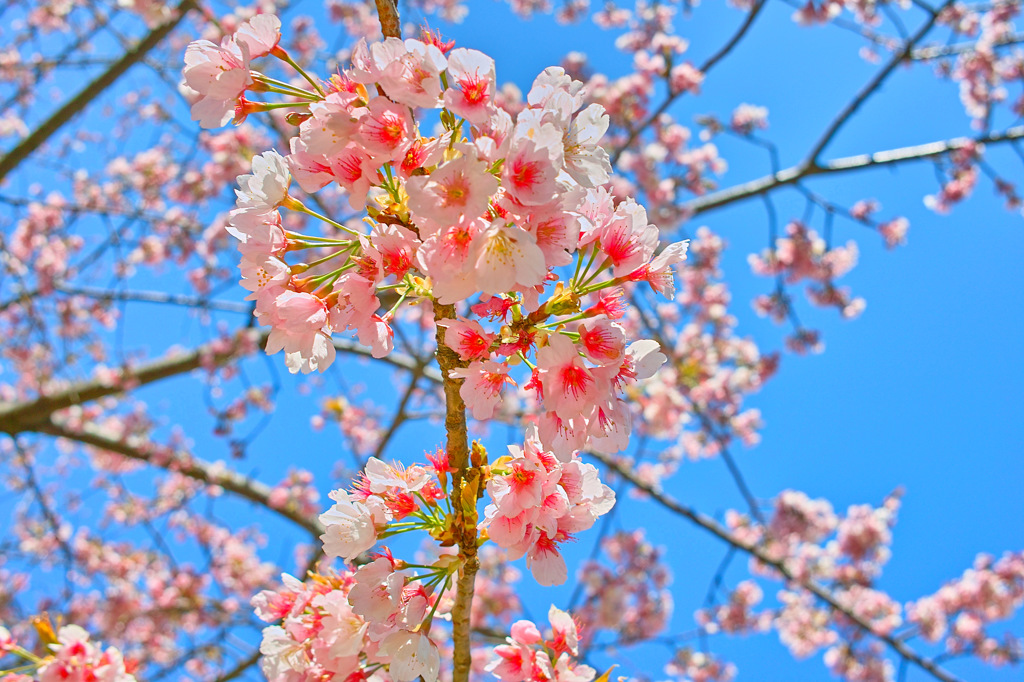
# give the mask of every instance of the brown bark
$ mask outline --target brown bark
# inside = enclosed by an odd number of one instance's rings
[[[381,26],[382,33],[385,38],[390,37],[401,38],[401,25],[397,9],[397,0],[375,0]]]
[[[470,620],[476,573],[479,568],[477,553],[476,487],[479,483],[479,471],[471,466],[464,401],[459,393],[463,380],[450,377],[450,370],[464,366],[457,353],[444,343],[446,329],[441,324],[444,320],[456,318],[454,305],[442,305],[434,302],[435,320],[438,324],[436,335],[438,361],[441,371],[446,404],[447,453],[453,480],[451,498],[454,516],[455,534],[458,540],[462,564],[457,578],[455,604],[452,612],[454,655],[453,682],[466,682],[472,664],[470,641],[471,624]],[[469,499],[464,501],[464,489]]]

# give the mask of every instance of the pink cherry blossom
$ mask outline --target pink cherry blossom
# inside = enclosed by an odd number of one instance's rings
[[[539,248],[533,235],[514,225],[506,224],[504,220],[497,219],[474,237],[470,256],[478,290],[484,293],[493,294],[503,293],[512,289],[533,287],[542,283],[547,273],[543,252]]]
[[[554,199],[557,191],[556,179],[563,164],[563,153],[562,134],[554,125],[546,124],[535,130],[531,136],[526,136],[517,129],[512,138],[511,147],[502,168],[502,177],[503,185],[514,200],[528,206],[536,206],[546,204]]]
[[[205,40],[191,42],[185,52],[185,67],[183,73],[186,86],[200,96],[191,107],[192,119],[198,121],[203,128],[217,128],[224,125],[233,118],[237,100],[253,82],[249,70],[250,51],[247,42],[238,42],[226,37],[220,46]]]
[[[369,549],[377,542],[377,523],[384,520],[381,512],[376,520],[368,506],[360,502],[351,500],[347,492],[343,490],[335,490],[330,493],[330,498],[336,502],[330,509],[318,517],[327,530],[320,537],[324,544],[324,552],[329,556],[342,558],[348,560]]]
[[[585,364],[574,344],[566,337],[559,334],[550,336],[548,345],[538,351],[537,356],[541,384],[543,388],[545,405],[551,410],[563,414],[567,417],[585,412],[594,405],[601,391],[597,377]]]
[[[452,84],[459,87],[447,89],[444,96],[445,106],[454,113],[464,118],[474,125],[485,123],[490,117],[495,88],[495,69],[494,60],[478,51],[458,47],[448,55],[448,74]]]
[[[421,678],[426,682],[436,682],[440,667],[440,654],[435,644],[423,633],[403,631],[392,634],[381,643],[381,651],[390,656],[389,674],[397,682],[409,682]]]
[[[465,154],[440,166],[429,175],[410,178],[407,187],[410,211],[420,220],[441,226],[457,223],[462,218],[471,219],[484,215],[491,197],[498,188],[498,180],[487,172],[487,164],[472,153]]]
[[[77,625],[64,625],[57,631],[57,643],[50,645],[54,658],[47,660],[38,668],[39,682],[58,682],[66,680],[96,680],[104,682],[135,682],[135,677],[127,673],[122,655],[117,648],[109,647],[104,650],[92,643],[87,632]]]
[[[452,369],[450,373],[451,377],[465,380],[460,389],[460,394],[470,409],[474,419],[483,420],[491,418],[495,409],[501,401],[501,391],[506,384],[514,384],[513,379],[507,375],[509,370],[508,365],[490,360],[471,362],[467,368],[460,368]]]
[[[238,27],[234,34],[235,41],[240,44],[244,43],[248,48],[250,57],[254,59],[271,53],[277,46],[281,37],[281,23],[279,18],[273,14],[266,13],[256,15]]]
[[[289,371],[307,373],[314,370],[323,371],[334,361],[335,349],[324,329],[328,329],[328,309],[321,299],[311,294],[284,290],[274,301],[274,308],[267,316],[272,329],[268,338],[266,350],[269,355],[284,349]]]

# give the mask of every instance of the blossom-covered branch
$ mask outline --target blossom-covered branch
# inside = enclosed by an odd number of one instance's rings
[[[781,170],[777,173],[686,201],[682,205],[685,212],[690,215],[697,215],[753,197],[762,195],[784,186],[796,184],[805,179],[821,175],[841,173],[874,167],[890,165],[931,158],[969,147],[1007,142],[1024,139],[1024,126],[1015,126],[1002,131],[971,137],[961,137],[864,154],[839,158],[813,165],[802,164]]]
[[[874,625],[847,605],[841,603],[834,594],[811,578],[797,575],[790,567],[785,559],[774,556],[757,540],[749,541],[738,536],[712,518],[683,504],[639,478],[636,473],[623,466],[612,457],[594,453],[595,457],[611,470],[648,495],[666,509],[684,518],[737,549],[745,552],[779,573],[790,583],[811,593],[865,632],[882,640],[896,653],[942,682],[959,682],[959,678],[945,670],[934,661],[918,654],[899,638],[879,631]]]

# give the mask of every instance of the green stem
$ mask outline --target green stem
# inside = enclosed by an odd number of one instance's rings
[[[615,279],[604,281],[582,289],[578,292],[581,296],[584,295],[607,288],[620,285],[625,281],[625,278],[615,278]]]
[[[450,581],[450,574],[444,573],[444,586],[438,593],[435,602],[430,611],[423,621],[426,626],[428,631],[435,613],[440,603],[443,593],[448,589]]]
[[[579,277],[584,277],[588,273],[591,266],[596,258],[598,250],[598,245],[595,243],[593,246],[587,263]],[[576,277],[574,277],[573,282],[573,289],[578,285],[579,279]]]
[[[341,276],[348,267],[348,264],[331,272],[308,280],[315,285],[313,290],[315,291],[325,285],[330,285]]]
[[[331,253],[315,261],[308,263],[301,263],[292,267],[292,273],[299,274],[319,265],[321,265],[338,256],[351,250],[349,249],[342,249]]]
[[[322,100],[317,95],[306,90],[291,86],[284,82],[269,78],[265,76],[257,80],[262,86],[256,92],[272,92],[288,96],[297,97],[314,102]]]
[[[404,301],[408,296],[411,290],[411,287],[408,287],[400,296],[396,303],[392,307],[386,314],[384,317],[386,319],[391,319],[398,308]]]
[[[253,100],[252,104],[259,105],[259,111],[267,111],[288,108],[297,108],[307,107],[309,103],[269,102],[254,102]]]
[[[606,258],[599,268],[597,269],[591,274],[582,282],[577,286],[585,287],[604,271],[608,268],[611,262],[611,258]]]
[[[518,351],[518,355],[523,362],[532,370],[536,370],[536,365],[532,364],[526,357],[522,351]]]
[[[588,318],[588,313],[582,312],[567,318],[563,318],[550,322],[538,324],[535,326],[539,329],[553,328],[558,326],[564,324]]]
[[[310,209],[300,202],[288,196],[282,205],[293,210],[304,213],[312,217],[319,219],[340,230],[344,231],[357,237],[362,236],[358,232],[314,211]]]
[[[306,81],[310,83],[319,94],[321,98],[325,97],[325,94],[318,82],[305,72],[305,70],[286,52],[281,49],[280,54],[275,53],[275,56],[277,56],[294,68]]]

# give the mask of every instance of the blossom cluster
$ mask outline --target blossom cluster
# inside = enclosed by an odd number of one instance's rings
[[[485,524],[490,539],[507,551],[511,560],[526,555],[528,566],[540,585],[556,585],[564,583],[568,576],[566,564],[558,549],[559,544],[592,527],[598,517],[609,511],[615,503],[614,491],[600,481],[596,467],[580,460],[577,454],[562,460],[552,452],[544,450],[535,432],[529,432],[522,448],[509,445],[510,456],[493,463],[487,491],[492,501],[485,510]]]
[[[250,70],[246,55],[270,54],[286,60],[275,25],[259,15],[221,44],[192,43],[186,65],[186,81],[201,95],[192,112],[205,126],[207,109],[265,110],[244,99],[245,88],[284,93],[298,102],[279,103],[301,109],[287,118],[299,127],[287,157],[272,151],[253,158],[252,173],[239,177],[238,201],[227,228],[240,242],[242,280],[260,322],[271,327],[266,352],[284,351],[291,371],[322,371],[336,357],[331,335],[351,328],[376,358],[393,350],[393,319],[402,302],[453,304],[481,295],[481,302],[447,324],[445,343],[457,351],[464,366],[451,371],[476,419],[493,417],[512,366],[525,361],[533,372],[525,386],[543,406],[538,423],[544,445],[562,455],[587,446],[620,451],[629,439],[629,415],[620,393],[631,383],[649,377],[663,359],[653,341],[628,344],[622,325],[621,286],[643,281],[668,298],[675,296],[674,266],[686,258],[686,241],[658,250],[659,236],[642,206],[607,190],[611,164],[599,142],[609,123],[602,105],[584,106],[583,85],[555,66],[538,76],[515,118],[497,102],[494,62],[482,53],[441,43],[436,37],[357,45],[349,69],[323,83],[303,73],[316,92],[272,82]],[[368,211],[368,234],[313,212],[288,193],[293,180],[308,194],[332,184],[347,193],[352,208]],[[314,236],[285,229],[281,207],[323,220],[337,236]],[[439,108],[439,136],[421,136],[414,112]],[[288,264],[286,254],[301,251],[316,254],[309,262]],[[218,86],[234,71],[250,73],[229,88]],[[564,280],[554,271],[575,262],[575,272]],[[493,331],[485,330],[474,317],[501,322]],[[383,312],[382,295],[398,296],[389,310]]]
[[[907,621],[918,626],[921,633],[928,641],[939,641],[945,636],[946,650],[953,655],[970,653],[990,663],[999,664],[1021,661],[1024,644],[1020,639],[1008,634],[1002,641],[987,632],[985,626],[992,621],[1011,618],[1024,604],[1024,553],[1009,553],[998,559],[984,554],[977,557],[974,566],[957,579],[945,585],[933,595],[927,596],[907,605]]]
[[[283,575],[281,588],[263,591],[252,599],[256,615],[265,622],[282,623],[264,628],[260,650],[262,671],[271,682],[311,679],[325,680],[367,679],[374,670],[386,665],[391,681],[406,682],[422,677],[428,682],[436,682],[440,667],[440,656],[436,644],[421,627],[438,609],[441,597],[422,584],[409,581],[401,563],[388,556],[382,556],[356,570],[327,576],[313,574],[305,583],[289,575]]]
[[[616,453],[628,444],[631,416],[623,395],[629,387],[652,376],[665,359],[655,340],[628,342],[623,289],[641,281],[671,300],[675,294],[674,267],[686,257],[686,241],[659,250],[659,233],[640,204],[609,189],[610,159],[600,143],[610,121],[601,104],[584,105],[583,85],[555,66],[538,75],[523,105],[507,111],[497,97],[494,61],[482,53],[442,43],[437,35],[356,45],[349,68],[323,82],[304,73],[279,46],[279,22],[257,16],[220,43],[193,42],[186,55],[185,82],[195,93],[193,117],[209,128],[262,111],[295,109],[283,119],[298,129],[285,156],[271,150],[253,159],[251,173],[239,177],[238,201],[226,228],[240,243],[242,281],[260,323],[270,327],[266,352],[283,351],[290,371],[323,371],[335,358],[333,335],[351,329],[376,358],[392,352],[395,316],[404,302],[427,306],[459,305],[455,315],[439,320],[439,340],[459,358],[450,375],[476,420],[492,419],[516,365],[530,369],[523,387],[540,408],[524,443],[481,471],[489,500],[480,528],[513,559],[524,556],[537,581],[548,586],[566,581],[567,569],[558,547],[612,508],[615,496],[578,452],[588,447]],[[345,676],[363,667],[385,665],[394,679],[437,678],[438,652],[425,633],[464,557],[447,556],[413,576],[386,552],[347,577],[325,580],[333,589],[309,600],[265,596],[257,606],[262,618],[283,623],[264,630],[264,667],[270,679],[285,679],[293,673]],[[320,516],[325,555],[354,561],[390,535],[419,529],[453,545],[454,519],[447,500],[447,454],[440,451],[430,467],[389,465],[373,457],[353,489],[332,491],[333,507]],[[533,675],[588,682],[594,673],[569,661],[577,652],[575,627],[565,613],[552,611],[556,638],[545,651],[534,650],[542,639],[520,623],[512,628]],[[293,196],[293,182],[308,196],[330,185],[347,195],[351,209],[366,213],[368,232],[317,213]],[[269,54],[295,67],[312,91],[252,71],[251,59]],[[296,232],[281,210],[315,218],[328,228],[322,235]],[[248,91],[278,93],[288,99],[277,104],[247,100]],[[416,118],[438,120],[435,136],[421,135]],[[323,625],[328,616],[348,623],[345,636]],[[305,262],[289,263],[290,253],[311,254]],[[261,604],[277,601],[288,607],[266,610]]]
[[[544,637],[536,624],[528,620],[521,620],[514,623],[505,644],[494,647],[495,658],[485,668],[503,682],[592,682],[597,672],[590,666],[577,663],[574,659],[579,653],[579,629],[573,618],[566,612],[551,605],[548,616],[551,627],[551,636]]]
[[[1000,664],[1021,660],[1022,641],[1008,634],[1003,641],[987,632],[987,624],[1012,617],[1024,603],[1024,555],[1009,553],[999,559],[981,554],[971,569],[933,594],[903,605],[874,585],[888,556],[899,498],[893,494],[879,507],[853,505],[841,519],[826,500],[815,500],[798,491],[785,491],[776,499],[774,512],[765,526],[750,523],[748,518],[731,512],[728,521],[737,537],[749,542],[760,542],[770,557],[784,564],[794,577],[793,583],[776,593],[777,607],[757,610],[765,596],[760,585],[752,580],[742,581],[729,593],[727,601],[697,613],[697,621],[706,632],[746,633],[773,630],[796,657],[806,657],[825,647],[825,663],[838,677],[861,682],[886,682],[893,679],[894,667],[886,658],[880,642],[865,642],[851,616],[868,625],[878,637],[917,634],[934,643],[944,638],[949,655],[974,655],[989,663]],[[815,596],[797,585],[805,580],[832,586],[838,610],[817,602]],[[754,561],[753,570],[763,576],[780,577],[774,569]]]
[[[897,495],[889,496],[881,506],[853,505],[841,519],[826,500],[816,500],[799,491],[785,491],[777,497],[772,515],[765,526],[751,523],[747,517],[731,512],[726,520],[738,538],[762,545],[769,556],[783,563],[797,581],[812,581],[833,586],[837,602],[882,636],[890,634],[905,621],[900,603],[872,586],[889,556],[891,533],[899,503]],[[827,646],[826,661],[832,670],[850,680],[883,680],[873,674],[886,671],[885,662],[870,646],[861,646],[860,635],[847,618],[816,602],[815,596],[793,584],[777,592],[778,607],[757,610],[765,596],[760,585],[751,579],[736,585],[726,602],[697,613],[697,620],[706,631],[738,633],[777,630],[780,639],[797,657],[806,657]],[[754,561],[751,568],[761,576],[779,577],[774,568]]]
[[[791,284],[807,279],[811,282],[807,290],[808,298],[818,306],[837,308],[843,317],[849,319],[858,316],[866,305],[863,298],[851,298],[848,288],[835,286],[833,281],[846,274],[857,264],[858,250],[855,242],[850,241],[844,246],[830,246],[815,232],[799,221],[793,221],[786,226],[787,236],[776,240],[773,249],[758,255],[751,255],[748,259],[753,272],[758,275],[778,277]],[[764,296],[755,300],[755,308],[760,314],[769,315],[778,321],[786,317],[788,303],[778,295],[772,297]]]
[[[34,668],[34,677],[24,673],[25,667],[9,672],[0,670],[0,676],[11,682],[63,682],[67,680],[92,680],[98,682],[137,682],[130,670],[135,664],[124,659],[120,651],[114,647],[106,647],[90,641],[90,635],[78,625],[64,625],[54,634],[49,622],[45,621],[36,626],[42,640],[46,645],[46,654],[38,656],[20,646],[7,628],[0,626],[0,659],[9,653],[29,661],[29,668]]]
[[[440,500],[446,497],[435,477],[445,466],[439,463],[440,471],[433,471],[419,465],[405,466],[388,464],[372,456],[366,464],[359,480],[353,487],[353,491],[337,490],[330,492],[330,498],[335,502],[328,511],[319,516],[327,531],[321,536],[327,556],[351,560],[373,547],[389,523],[402,521],[414,514],[424,529],[440,526],[441,522],[434,513]],[[419,511],[422,504],[427,513]],[[416,525],[410,522],[405,525]]]
[[[588,626],[581,634],[581,640],[590,643],[601,629],[615,632],[619,642],[637,642],[653,638],[667,629],[673,610],[673,601],[668,586],[671,581],[671,573],[664,560],[664,549],[654,547],[641,530],[611,534],[602,540],[601,548],[612,564],[589,560],[580,570],[580,579],[583,585],[584,601],[575,615]]]

